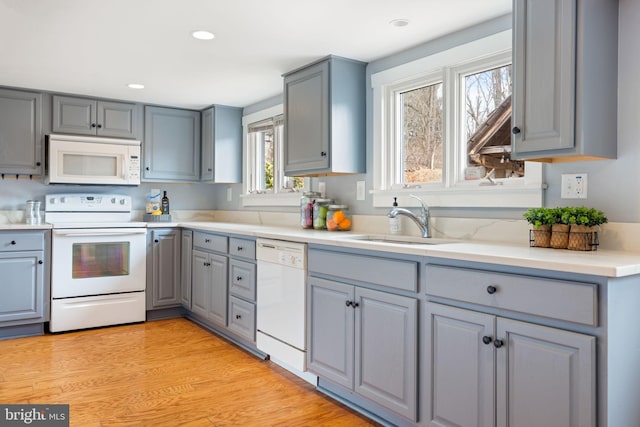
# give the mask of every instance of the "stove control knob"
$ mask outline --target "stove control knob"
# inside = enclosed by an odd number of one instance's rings
[[[60,203],[65,203],[66,201],[66,197],[61,197],[60,199]]]
[[[126,203],[126,199],[121,199],[120,202],[121,205],[125,205]]]
[[[111,203],[114,204],[116,203],[116,198],[114,197],[115,198],[111,198]]]
[[[56,199],[57,198],[53,197],[49,199],[49,203],[51,204],[55,204],[56,203]]]

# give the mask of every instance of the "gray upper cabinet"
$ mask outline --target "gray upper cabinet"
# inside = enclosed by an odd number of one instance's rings
[[[337,57],[331,56],[284,75],[284,170],[286,176],[312,176],[332,174],[365,173],[365,63]]]
[[[136,104],[53,95],[53,124],[52,129],[54,133],[66,133],[90,135],[109,137],[136,138],[138,117]]]
[[[200,181],[200,112],[196,111],[161,107],[145,106],[144,135],[144,158],[143,179],[149,181]]]
[[[512,159],[558,160],[586,160],[596,158],[615,158],[617,154],[617,45],[618,1],[570,0],[514,0],[513,22],[513,110]]]
[[[0,89],[0,172],[11,174],[31,174],[38,175],[42,173],[43,163],[42,159],[43,155],[42,143],[43,139],[42,124],[42,95],[38,93],[12,90],[8,89]]]
[[[205,182],[238,183],[242,181],[242,109],[233,107],[221,106],[214,106],[202,112],[202,137],[201,180]]]

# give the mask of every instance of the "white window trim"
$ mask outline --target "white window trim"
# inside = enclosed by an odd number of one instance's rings
[[[240,197],[243,207],[258,206],[278,206],[282,207],[291,206],[299,206],[302,190],[294,192],[273,192],[258,194],[249,193],[253,181],[251,156],[254,150],[249,146],[248,129],[250,124],[271,118],[283,114],[283,103],[242,117],[244,149],[243,164],[243,191]],[[282,153],[276,152],[274,155],[277,163],[282,164]],[[276,187],[281,184],[279,177],[274,176],[274,183]],[[305,177],[304,184],[305,189],[309,187],[309,179]]]
[[[446,140],[457,140],[462,132],[461,118],[451,114],[445,114],[446,120],[443,127],[445,146],[442,183],[423,184],[414,188],[399,188],[390,184],[399,180],[392,175],[400,173],[394,166],[394,158],[397,154],[397,148],[392,142],[397,132],[394,121],[389,119],[389,112],[396,108],[393,93],[399,89],[410,88],[418,81],[426,82],[442,80],[447,72],[444,89],[444,109],[450,108],[446,102],[463,102],[454,82],[473,67],[503,63],[511,50],[511,31],[509,30],[373,74],[371,80],[373,95],[373,189],[373,207],[389,207],[394,197],[398,197],[398,202],[406,206],[414,206],[418,203],[407,195],[412,194],[419,196],[430,206],[453,207],[486,207],[517,208],[542,206],[545,186],[542,181],[542,164],[534,162],[525,162],[525,178],[499,180],[503,184],[492,186],[481,186],[479,181],[464,181],[458,171],[465,155],[457,144],[448,144]]]

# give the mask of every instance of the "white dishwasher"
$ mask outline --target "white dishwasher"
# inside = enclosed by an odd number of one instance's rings
[[[306,244],[266,239],[257,239],[256,251],[257,267],[257,293],[256,304],[257,348],[269,355],[271,360],[300,377],[315,385],[317,381],[316,376],[306,372]]]

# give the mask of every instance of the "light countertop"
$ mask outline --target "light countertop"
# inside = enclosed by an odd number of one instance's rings
[[[364,233],[344,232],[333,232],[298,228],[224,222],[188,221],[165,223],[147,223],[147,228],[161,228],[182,227],[196,230],[227,233],[257,237],[364,249],[465,261],[489,263],[519,267],[543,269],[564,272],[586,274],[608,277],[621,277],[640,274],[640,253],[607,250],[587,251],[576,251],[530,247],[526,244],[502,243],[469,240],[452,243],[450,239],[441,244],[402,244],[380,241],[356,240]],[[14,224],[0,224],[0,231],[25,230],[44,230],[53,228],[50,224],[33,225],[13,223]],[[438,242],[438,239],[432,239],[428,242]]]

